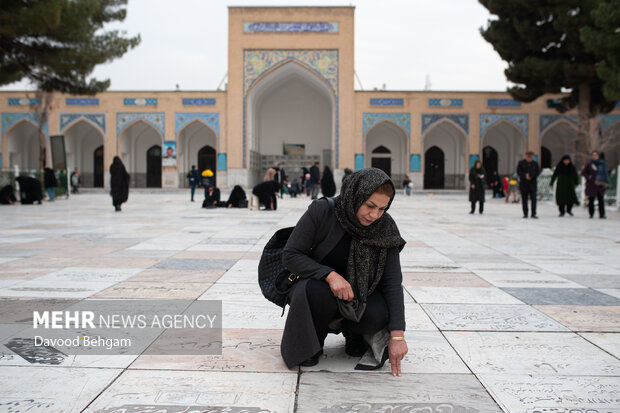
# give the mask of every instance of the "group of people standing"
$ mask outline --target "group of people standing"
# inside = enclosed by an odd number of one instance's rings
[[[555,197],[559,210],[559,216],[563,217],[567,213],[572,216],[572,207],[579,204],[575,189],[579,184],[579,175],[569,155],[564,155],[556,167],[551,178],[550,187],[557,181]],[[593,218],[595,211],[594,204],[596,199],[598,204],[599,218],[606,218],[605,214],[604,195],[609,183],[609,176],[606,164],[597,151],[592,151],[591,159],[581,171],[581,175],[586,178],[586,184],[585,193],[588,198],[589,217]],[[522,202],[523,218],[529,218],[537,219],[537,179],[541,171],[539,165],[533,158],[534,154],[532,151],[527,151],[524,159],[517,164],[517,173],[519,180],[519,190]],[[486,172],[481,162],[477,160],[469,173],[469,200],[471,204],[470,214],[474,214],[477,202],[479,205],[479,213],[482,214],[484,209]],[[498,179],[494,179],[496,186]]]

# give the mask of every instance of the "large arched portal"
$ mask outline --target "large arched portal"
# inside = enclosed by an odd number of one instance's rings
[[[260,181],[266,168],[283,161],[288,172],[299,171],[302,166],[309,166],[317,160],[324,166],[332,166],[333,150],[335,143],[335,98],[331,87],[313,71],[295,62],[289,61],[273,70],[257,81],[250,91],[247,104],[247,138],[251,162],[250,166],[253,182]]]
[[[199,120],[194,120],[182,129],[178,137],[179,150],[178,151],[180,173],[179,180],[185,188],[189,186],[187,175],[193,164],[201,172],[206,169],[211,169],[214,174],[214,183],[216,183],[217,174],[216,159],[217,136],[213,129]]]
[[[494,167],[500,176],[511,175],[515,173],[518,161],[522,158],[525,151],[525,138],[522,132],[509,122],[502,121],[489,128],[483,137],[481,147],[483,150],[481,156],[483,160],[488,159],[488,162],[483,162],[488,175],[491,176]],[[496,161],[494,162],[489,159],[496,155]]]
[[[435,147],[443,152],[443,171],[440,171],[436,168],[433,169],[438,176],[434,177],[424,177],[424,183],[432,182],[433,188],[460,189],[465,188],[466,163],[466,136],[462,130],[454,125],[448,120],[444,120],[432,127],[423,137],[423,152],[425,156],[424,162],[426,163],[430,153],[433,157],[431,162],[437,162],[436,158],[439,153],[436,149],[429,152],[429,149]],[[425,175],[432,172],[425,166]],[[443,185],[439,182],[442,174],[443,176]]]
[[[401,128],[391,121],[385,121],[377,124],[370,129],[367,134],[365,140],[366,146],[365,151],[366,167],[372,166],[380,168],[390,174],[393,181],[399,185],[406,174],[407,150],[407,135]]]
[[[578,138],[576,129],[567,122],[563,121],[557,123],[545,131],[540,140],[541,144],[541,153],[543,149],[549,150],[550,158],[549,162],[551,168],[554,168],[561,159],[563,155],[569,155],[578,168],[583,166],[583,161],[575,156],[578,152]]]
[[[74,124],[64,132],[65,138],[65,146],[67,161],[67,167],[71,172],[75,167],[79,168],[81,179],[81,185],[85,187],[103,187],[103,175],[101,171],[102,165],[98,164],[104,160],[103,148],[104,138],[101,131],[85,120],[80,120]]]
[[[122,160],[127,170],[131,177],[130,185],[134,187],[161,187],[161,153],[162,137],[158,130],[146,122],[139,120],[125,129],[120,135],[121,155]],[[155,163],[155,154],[158,150],[154,147],[159,147],[159,163]],[[159,172],[155,171],[159,164]],[[159,180],[154,176],[159,174]]]
[[[8,166],[12,169],[16,166],[23,170],[37,170],[40,168],[41,142],[46,138],[39,133],[39,128],[32,123],[26,120],[22,120],[7,132],[5,139],[6,151],[8,154]]]

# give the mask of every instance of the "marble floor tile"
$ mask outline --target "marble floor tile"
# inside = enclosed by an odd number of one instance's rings
[[[130,269],[112,268],[84,267],[68,267],[61,270],[55,271],[38,278],[37,281],[54,281],[75,282],[80,283],[86,281],[111,282],[117,282],[125,280],[141,271],[141,269],[129,268]]]
[[[103,256],[109,258],[121,257],[128,258],[167,258],[175,254],[177,251],[163,250],[140,250],[124,249],[120,249]]]
[[[230,270],[220,277],[217,282],[220,283],[233,283],[231,284],[246,283],[248,284],[253,283],[258,283],[258,278],[257,267],[253,270],[239,271],[234,271]]]
[[[620,299],[620,288],[616,288],[618,289],[599,289],[597,290],[603,293]]]
[[[283,329],[286,320],[287,312],[282,317],[282,309],[276,305],[264,299],[263,302],[253,301],[223,301],[222,306],[222,327],[230,329],[246,328],[247,329]]]
[[[225,252],[246,252],[251,250],[253,246],[252,245],[234,244],[229,245],[219,244],[212,245],[210,244],[198,244],[187,248],[187,251],[196,252],[214,252],[218,251]]]
[[[471,304],[523,304],[520,300],[496,287],[439,287],[419,286],[415,287],[409,286],[406,289],[418,303],[448,303]]]
[[[295,390],[297,382],[297,374],[228,372],[133,370],[126,371],[84,411],[88,413],[100,413],[143,411],[148,407],[151,411],[164,412],[205,412],[216,408],[220,411],[228,411],[232,413],[251,412],[292,412],[295,400]]]
[[[598,291],[586,288],[561,288],[557,289],[551,288],[504,288],[503,290],[524,302],[531,305],[568,305],[591,306],[620,306],[620,299],[603,293]]]
[[[40,281],[36,279],[34,280],[24,281],[0,289],[0,297],[27,297],[50,298],[86,298],[115,284],[117,282],[107,282],[85,281],[75,285],[61,283],[53,280]]]
[[[2,249],[0,252],[0,264],[8,261],[9,258],[13,259],[17,257],[27,257],[41,254],[48,251],[46,249]]]
[[[305,372],[300,376],[297,412],[301,413],[378,412],[427,412],[432,413],[447,412],[464,413],[475,412],[479,413],[502,412],[474,376],[463,374],[404,374],[400,377],[393,377],[387,372],[365,374],[362,381],[358,373],[341,373]]]
[[[496,287],[505,288],[582,288],[583,286],[565,278],[557,275],[546,272],[536,273],[489,272],[479,271],[476,274],[481,278],[487,281]]]
[[[563,274],[562,277],[573,281],[587,287],[599,289],[615,289],[620,288],[620,272],[618,272],[607,274],[592,274],[587,272],[580,274]]]
[[[408,331],[404,332],[409,351],[401,363],[402,374],[419,373],[459,373],[466,374],[470,372],[439,331]],[[324,347],[324,353],[321,357],[318,365],[311,367],[300,367],[304,371],[352,372],[367,373],[363,371],[354,370],[355,365],[359,362],[360,357],[350,357],[344,352],[345,340],[341,334],[337,335],[329,334]],[[375,372],[382,372],[391,373],[391,365],[387,360],[385,365]]]
[[[579,333],[579,335],[583,337],[592,343],[619,359],[620,359],[620,334],[616,333]]]
[[[206,251],[188,250],[176,253],[172,258],[179,259],[217,259],[238,260],[244,257],[247,252],[245,251]]]
[[[606,353],[574,333],[510,332],[445,332],[446,338],[475,374],[520,374],[543,375],[583,375],[585,371],[589,375],[606,376],[620,376],[620,360]]]
[[[150,268],[140,272],[127,279],[128,282],[164,282],[187,283],[213,283],[219,279],[225,272],[225,270],[182,270],[164,269]]]
[[[564,376],[558,375],[550,376],[511,375],[501,374],[483,374],[478,377],[505,412],[514,412],[585,413],[603,412],[608,413],[616,413],[620,412],[619,404],[620,382],[617,377],[575,376]]]
[[[405,305],[405,312],[406,328],[407,330],[430,331],[437,331],[437,328],[426,313],[419,304],[413,303],[409,303]]]
[[[57,413],[80,412],[122,372],[118,369],[26,367],[14,366],[1,366],[0,371],[0,410],[7,412],[36,412]],[[67,389],[76,389],[76,391],[67,391]]]
[[[411,272],[403,272],[403,285],[408,286],[433,286],[438,287],[442,286],[457,287],[490,287],[490,284],[473,273],[437,273],[421,272],[417,273]]]
[[[235,260],[221,259],[179,259],[169,258],[155,265],[155,268],[164,269],[194,270],[214,270],[221,269],[228,270],[235,264]]]
[[[142,355],[131,365],[130,369],[185,370],[218,371],[224,372],[229,371],[262,372],[289,372],[294,371],[298,369],[289,370],[284,363],[280,354],[280,344],[283,330],[231,329],[222,329],[222,355]]]
[[[544,314],[527,305],[495,305],[473,304],[422,304],[422,306],[440,330],[493,331],[567,331],[568,329]]]
[[[620,332],[620,307],[616,306],[580,306],[558,305],[550,306],[534,306],[535,308],[574,331],[593,332]]]
[[[235,301],[255,301],[263,303],[268,302],[262,294],[259,286],[257,282],[248,284],[242,283],[237,283],[233,284],[229,283],[217,283],[212,286],[197,299],[201,300],[212,300]]]
[[[417,265],[413,262],[411,263],[401,264],[401,268],[403,272],[407,272],[438,273],[469,273],[470,271],[460,266],[453,263],[452,264],[448,264],[436,262],[426,262],[426,263]]]
[[[213,284],[209,283],[188,283],[158,282],[133,282],[127,281],[118,283],[108,288],[93,295],[94,298],[119,299],[169,299],[192,300],[197,298]]]

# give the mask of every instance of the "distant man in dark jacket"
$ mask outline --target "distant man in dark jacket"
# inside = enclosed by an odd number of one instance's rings
[[[540,173],[540,168],[537,162],[533,161],[533,157],[534,153],[531,150],[525,153],[525,158],[518,163],[517,172],[520,180],[519,184],[522,198],[523,218],[528,218],[528,197],[531,197],[531,218],[536,219],[538,218],[536,214],[537,190],[537,178]]]
[[[319,167],[320,163],[316,161],[310,169],[310,173],[311,195],[311,199],[317,199],[320,188],[321,177]]]
[[[195,165],[192,165],[191,168],[190,172],[188,172],[187,177],[188,178],[191,191],[191,202],[194,202],[194,198],[196,187],[199,185],[200,181],[200,177],[197,169],[196,169]]]

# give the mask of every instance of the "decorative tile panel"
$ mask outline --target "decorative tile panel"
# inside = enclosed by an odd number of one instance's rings
[[[339,29],[339,22],[244,22],[244,33],[306,33],[310,32],[327,33],[338,33]]]
[[[38,99],[34,98],[28,98],[25,97],[21,98],[8,98],[8,105],[11,106],[38,106],[40,105],[40,101]]]
[[[470,154],[469,157],[469,168],[471,169],[474,165],[476,161],[480,160],[480,159],[479,155],[475,154]]]
[[[541,137],[545,130],[547,130],[551,126],[556,123],[563,120],[575,126],[578,126],[578,115],[549,114],[540,115],[539,122],[539,136]]]
[[[225,153],[218,153],[217,158],[217,170],[227,170],[227,154]]]
[[[463,99],[440,98],[436,98],[432,99],[429,99],[429,106],[434,107],[438,106],[441,107],[462,107],[463,103]]]
[[[511,99],[488,99],[487,102],[487,106],[492,107],[519,107],[522,105],[519,101]]]
[[[185,106],[212,106],[216,104],[216,99],[214,98],[183,98],[181,103]]]
[[[450,120],[451,121],[463,130],[467,137],[469,134],[469,114],[422,114],[421,131],[422,136],[430,127],[444,119]]]
[[[2,113],[2,123],[1,127],[2,133],[1,139],[5,137],[6,133],[11,127],[24,120],[29,121],[37,128],[39,124],[39,114],[35,113],[27,112],[29,113]],[[43,131],[45,135],[49,135],[48,130],[48,121],[43,126]]]
[[[606,115],[601,115],[599,118],[599,123],[601,127],[601,130],[604,131],[615,124],[615,123],[620,122],[620,114],[604,114]]]
[[[364,154],[358,154],[360,153],[356,154],[355,155],[355,169],[356,171],[364,168]]]
[[[371,98],[370,101],[370,105],[373,106],[403,106],[404,104],[404,99],[400,98]]]
[[[491,127],[500,122],[505,121],[513,125],[522,132],[526,139],[526,143],[528,140],[529,129],[528,114],[480,114],[480,140]]]
[[[122,103],[126,106],[157,106],[157,102],[158,102],[157,98],[124,98]]]
[[[165,116],[163,112],[158,113],[117,113],[117,139],[124,130],[125,128],[129,126],[136,121],[141,120],[151,125],[157,129],[160,133],[163,138],[165,135]]]
[[[105,137],[106,127],[106,118],[105,114],[99,113],[94,113],[90,114],[86,113],[80,113],[72,114],[60,113],[60,134],[64,133],[71,125],[75,123],[81,119],[84,119],[92,124],[99,129],[99,130]]]
[[[175,135],[177,139],[181,131],[185,126],[194,121],[197,120],[201,121],[213,129],[216,135],[217,143],[217,149],[219,153],[220,138],[219,131],[219,113],[175,113]]]
[[[421,170],[421,158],[420,154],[411,154],[410,157],[410,166],[409,168],[410,172],[420,172]]]
[[[99,99],[97,98],[66,98],[65,104],[68,106],[98,106],[99,104]]]
[[[401,127],[407,135],[408,139],[410,135],[410,113],[363,113],[363,136],[364,140],[368,131],[374,126],[378,123],[386,120],[391,121],[395,123]]]

